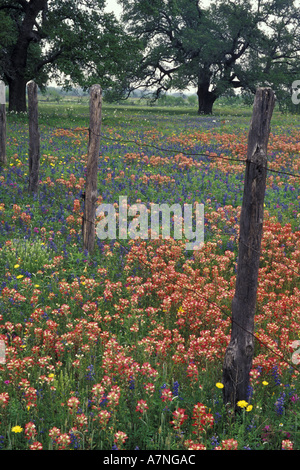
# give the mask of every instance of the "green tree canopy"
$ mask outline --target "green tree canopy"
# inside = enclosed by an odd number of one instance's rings
[[[148,87],[156,90],[156,94],[170,89],[183,90],[189,87],[197,87],[199,113],[211,113],[215,100],[228,90],[240,89],[252,94],[258,85],[273,85],[275,89],[286,88],[292,72],[299,69],[299,13],[293,0],[215,0],[207,7],[202,6],[202,1],[195,0],[118,0],[123,8],[123,21],[129,33],[133,36],[140,38],[144,45],[144,54],[135,75],[135,87]]]
[[[9,110],[26,111],[26,83],[33,78],[41,89],[50,81],[54,80],[60,85],[67,87],[76,84],[87,88],[94,82],[100,83],[103,89],[108,89],[117,81],[120,90],[127,76],[126,70],[132,66],[131,62],[138,57],[138,52],[134,38],[127,36],[113,14],[105,12],[105,0],[0,0],[0,74],[9,88]]]

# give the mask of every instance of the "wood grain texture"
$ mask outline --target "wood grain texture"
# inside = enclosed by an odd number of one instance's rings
[[[102,90],[100,86],[96,84],[91,87],[90,92],[90,119],[89,136],[88,153],[86,178],[85,201],[83,225],[83,241],[84,247],[89,253],[94,250],[95,236],[95,223],[96,203],[98,198],[97,185],[98,164],[100,148],[101,118],[102,110]]]
[[[225,404],[235,405],[240,400],[247,400],[249,391],[249,374],[252,364],[254,349],[254,321],[256,302],[261,243],[263,229],[264,211],[264,204],[267,170],[267,149],[270,130],[270,124],[275,102],[275,96],[271,88],[259,88],[256,93],[248,138],[248,145],[243,198],[240,220],[240,229],[239,250],[235,293],[232,303],[232,327],[230,344],[226,350],[223,367],[224,400]]]
[[[27,85],[28,99],[28,108],[29,130],[29,182],[28,191],[32,193],[37,193],[38,189],[39,172],[40,160],[40,137],[38,123],[38,105],[37,86],[34,81],[30,81]]]

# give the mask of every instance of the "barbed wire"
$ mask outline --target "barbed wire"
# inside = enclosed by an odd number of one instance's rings
[[[250,335],[255,339],[263,346],[277,356],[282,361],[299,373],[300,369],[296,367],[294,363],[287,359],[282,352],[277,352],[261,339],[254,333],[246,329],[232,318],[232,316],[225,311],[222,307],[194,289],[182,285],[181,288],[194,294],[200,297],[210,305],[218,308],[221,313]],[[195,153],[180,149],[178,153],[189,157],[194,156],[205,156],[206,158],[219,159],[237,162],[254,164],[269,171],[294,177],[300,178],[300,175],[299,175],[281,170],[275,170],[259,165],[255,162],[250,161],[243,159],[228,157],[214,153],[212,154],[207,152],[203,153]],[[112,137],[100,133],[98,136],[119,144],[126,144],[130,143],[143,148],[152,148],[163,152],[174,153],[175,149],[166,149],[162,147],[137,141],[138,140],[112,138]],[[71,128],[65,128],[57,127],[56,130],[62,129],[63,130],[81,131],[83,130],[91,132],[90,128],[81,128],[77,129]],[[116,241],[129,253],[130,249],[119,240]],[[142,259],[139,259],[145,266],[151,269],[151,265]],[[283,266],[298,275],[300,274],[288,265]],[[95,225],[95,220],[93,221],[89,220],[82,216],[83,222],[88,222]],[[257,252],[261,255],[262,252],[250,247],[242,241],[241,242],[247,247]],[[23,179],[23,176],[15,172],[14,173],[16,176]]]
[[[195,153],[188,151],[184,149],[177,150],[177,153],[187,157],[199,156],[203,156],[211,159],[215,159],[213,158],[241,163],[246,164],[254,164],[267,171],[294,177],[296,178],[300,178],[300,175],[289,172],[282,170],[278,170],[272,169],[268,167],[263,166],[249,160],[231,157],[227,157],[223,155],[217,155],[214,151],[213,153],[205,152]],[[115,139],[102,133],[102,135],[105,139],[113,141],[117,143],[131,143],[143,148],[145,147],[150,148],[164,152],[169,153],[174,153],[174,149],[166,149],[162,147],[151,144],[142,143],[135,140],[123,139]],[[96,136],[101,137],[101,134],[95,134]],[[92,132],[89,128],[85,128],[90,132]]]
[[[52,129],[76,132],[86,131],[98,137],[102,137],[110,141],[121,144],[133,144],[139,147],[144,148],[152,148],[160,151],[166,153],[174,153],[175,149],[167,149],[163,147],[152,144],[148,144],[144,142],[139,142],[138,140],[126,139],[120,139],[114,138],[105,134],[101,132],[99,134],[94,132],[90,127],[77,127],[73,128],[60,126],[56,127],[48,123],[45,124]],[[214,152],[198,152],[194,153],[186,149],[180,149],[175,152],[186,157],[205,157],[211,159],[215,158],[218,159],[246,164],[258,164],[255,162],[249,161],[246,157],[243,159],[225,156],[223,155],[218,155]],[[260,168],[265,169],[269,172],[280,174],[297,178],[300,178],[300,175],[282,170],[276,170],[266,166],[259,165]]]
[[[247,160],[236,159],[228,157],[219,156],[215,154],[211,155],[207,155],[207,153],[198,153],[193,155],[198,155],[205,156],[211,158],[219,158],[229,160],[237,161],[243,163],[248,163]],[[132,140],[123,140],[122,138],[121,143],[134,143],[140,146],[142,145],[136,141]],[[281,172],[280,170],[272,170],[278,173],[282,173],[290,175],[296,177],[300,177],[300,175],[293,174],[285,172]],[[95,225],[95,221],[91,221],[86,219],[82,216],[83,223],[86,221]],[[104,137],[114,141],[120,143],[120,139],[116,139],[105,136]],[[94,203],[96,202],[88,197],[84,193],[84,199],[89,200]],[[159,148],[150,144],[143,144],[142,146],[152,147]],[[168,149],[161,149],[161,150],[174,153],[174,150]],[[289,269],[299,274],[299,273],[294,270],[289,266],[285,266]],[[251,165],[252,164],[258,165],[256,162],[248,161]],[[89,128],[79,128],[85,130],[89,131]],[[65,128],[59,127],[55,129],[60,129],[65,130]],[[16,173],[15,173],[18,177],[22,178],[22,176]],[[269,171],[273,171],[268,168],[265,168]],[[69,130],[74,130],[74,128],[69,128]],[[184,154],[181,150],[179,153]],[[261,167],[264,168],[266,167]]]

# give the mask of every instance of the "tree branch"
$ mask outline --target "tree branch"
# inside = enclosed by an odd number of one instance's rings
[[[36,73],[42,69],[45,65],[52,63],[54,63],[57,58],[63,53],[64,49],[63,47],[55,52],[53,52],[49,57],[45,58],[35,67],[35,71]]]

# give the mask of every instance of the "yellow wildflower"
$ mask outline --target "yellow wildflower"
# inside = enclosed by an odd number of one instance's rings
[[[12,432],[17,433],[21,433],[23,430],[24,429],[20,426],[17,425],[11,428],[11,430]]]
[[[216,387],[220,389],[224,388],[224,385],[222,383],[218,382],[217,384],[216,382]]]
[[[246,408],[248,406],[248,402],[245,401],[245,400],[241,400],[237,402],[237,406],[241,407],[242,408]]]

